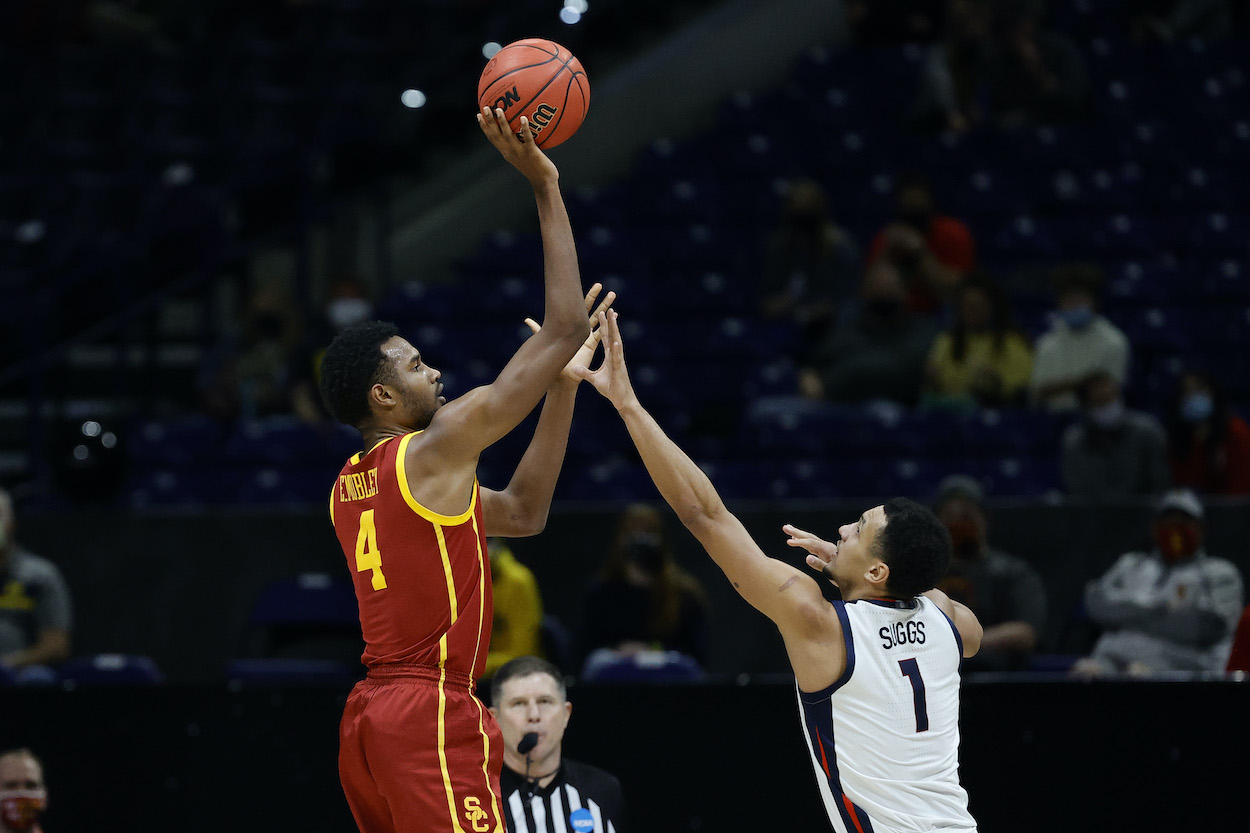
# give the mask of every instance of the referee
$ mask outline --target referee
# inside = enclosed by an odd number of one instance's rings
[[[532,656],[521,656],[502,665],[493,677],[491,710],[498,722],[504,738],[504,764],[501,780],[506,825],[509,833],[623,833],[623,800],[618,778],[593,766],[562,758],[562,740],[572,712],[560,671],[548,661]]]

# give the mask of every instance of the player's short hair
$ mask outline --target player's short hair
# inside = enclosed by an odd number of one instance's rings
[[[931,510],[913,501],[903,498],[894,498],[883,505],[886,522],[877,535],[876,544],[878,557],[889,566],[888,590],[895,596],[902,599],[910,599],[935,587],[948,569],[951,557],[952,546],[948,530]]]
[[[561,700],[567,700],[567,690],[563,675],[555,665],[544,659],[530,654],[512,659],[500,667],[495,673],[491,683],[491,703],[494,708],[499,706],[504,684],[511,679],[541,673],[549,675],[555,682]]]
[[[348,326],[338,333],[325,352],[320,369],[320,389],[323,401],[332,416],[340,422],[357,427],[370,416],[368,393],[374,384],[388,381],[390,374],[390,367],[381,348],[386,341],[399,334],[398,328],[390,322],[368,321]]]

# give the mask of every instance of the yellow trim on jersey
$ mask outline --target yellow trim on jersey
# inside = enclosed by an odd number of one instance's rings
[[[469,506],[462,514],[452,516],[440,514],[420,504],[411,493],[406,471],[406,455],[409,442],[418,432],[405,435],[401,440],[396,459],[396,472],[400,489],[405,501],[415,513],[434,524],[446,526],[456,526],[462,524],[472,517],[475,509],[478,492],[477,482],[475,477]]]
[[[484,558],[481,545],[482,537],[477,525],[476,516],[473,520],[479,566],[479,620],[478,633],[473,662],[470,668],[476,667],[476,661],[481,645],[480,639],[485,617],[485,584],[489,570]],[[475,697],[479,714],[478,728],[483,740],[483,761],[482,772],[491,797],[491,806],[497,821],[502,819],[499,800],[492,787],[488,768],[490,757],[490,741],[484,726],[484,715],[481,702]]]
[[[440,674],[438,686],[438,693],[439,697],[437,742],[440,767],[448,802],[449,813],[453,826],[454,833],[465,833],[459,823],[457,808],[446,757],[445,721],[446,707],[445,679],[446,675],[445,663],[447,656],[447,635],[445,634],[440,640]]]
[[[458,620],[458,606],[451,563],[444,536],[442,527],[436,524],[434,527],[444,570],[449,597],[450,619],[449,628]],[[446,660],[444,645],[444,652],[440,659],[440,667]],[[443,639],[447,639],[445,633]]]
[[[335,516],[335,506],[338,486],[337,477],[329,498],[329,512],[332,525],[334,524]]]
[[[366,456],[387,442],[395,438],[391,437],[385,437],[374,445],[366,452],[358,452],[349,459],[349,465],[357,465],[365,455]]]

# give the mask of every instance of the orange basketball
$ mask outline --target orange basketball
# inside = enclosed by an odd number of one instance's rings
[[[519,133],[521,115],[527,116],[539,148],[551,148],[563,142],[575,133],[582,123],[589,105],[590,93],[588,79],[580,62],[565,48],[547,39],[531,38],[514,42],[500,49],[484,67],[477,90],[479,107],[502,108],[511,128]]]

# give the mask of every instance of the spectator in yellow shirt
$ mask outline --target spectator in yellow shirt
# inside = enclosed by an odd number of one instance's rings
[[[494,620],[484,676],[489,677],[503,664],[519,656],[530,655],[542,656],[540,628],[543,614],[541,598],[536,580],[531,570],[516,559],[505,539],[491,538],[488,543],[494,602]]]
[[[998,407],[1022,404],[1032,368],[1032,355],[1029,342],[1014,326],[1010,309],[1003,289],[989,275],[974,273],[966,277],[956,296],[955,321],[951,327],[938,335],[930,351],[927,364],[925,405],[941,407]]]

